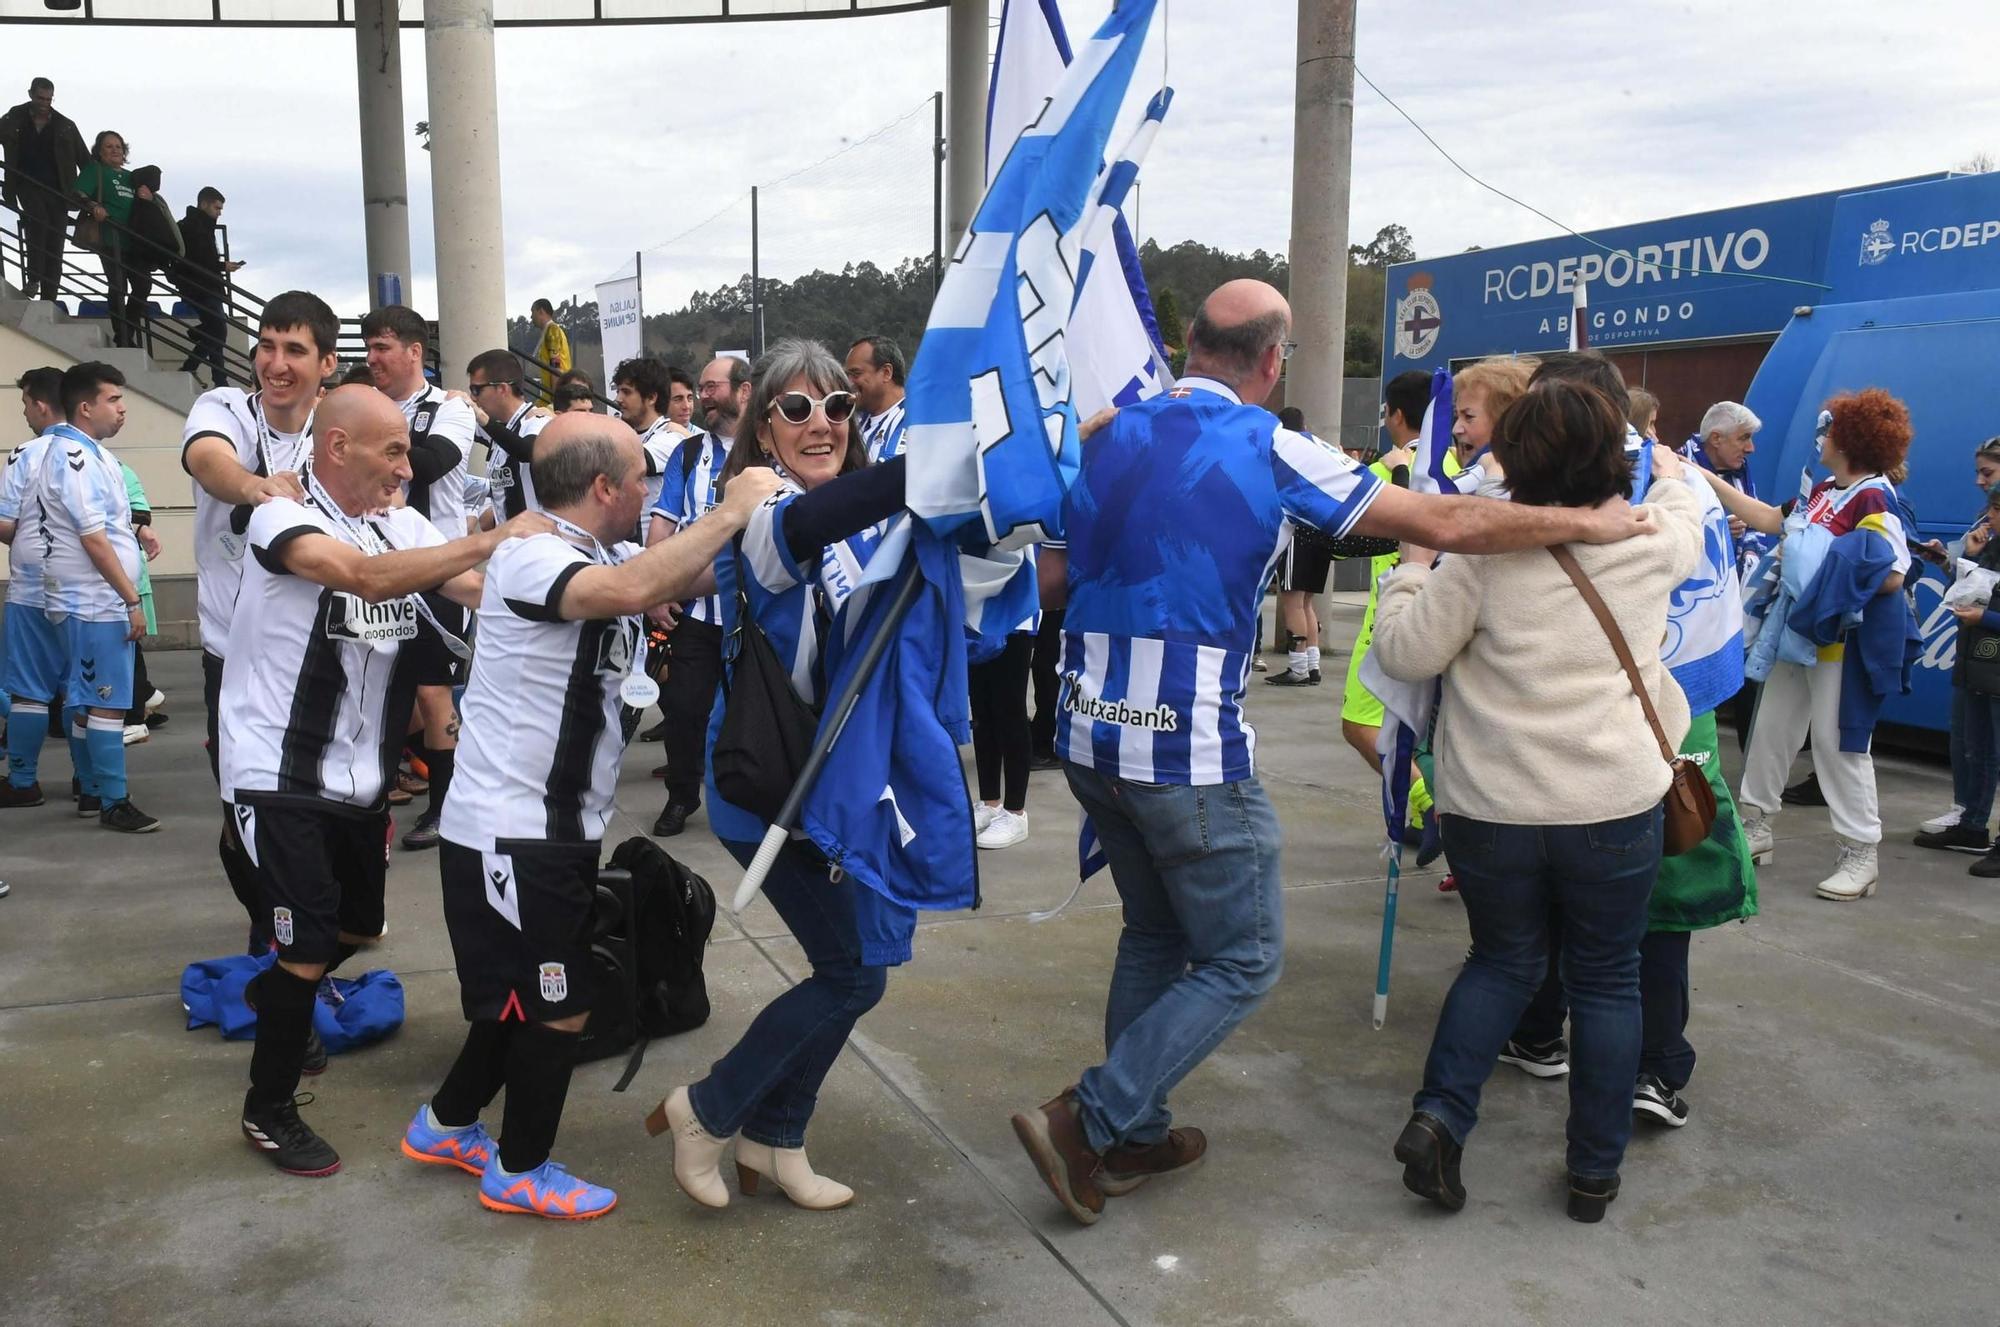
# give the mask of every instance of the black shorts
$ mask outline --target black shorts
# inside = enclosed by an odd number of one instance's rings
[[[402,649],[410,658],[415,684],[419,686],[458,686],[466,680],[466,663],[452,652],[438,633],[428,622],[419,621],[417,637],[405,644]],[[429,595],[426,600],[441,625],[463,640],[467,629],[465,609],[437,595]]]
[[[386,813],[349,813],[288,803],[239,803],[231,808],[232,819],[253,864],[255,877],[281,958],[304,963],[330,962],[337,958],[340,932],[372,939],[385,931]]]
[[[212,775],[219,787],[219,698],[224,665],[223,659],[205,650],[202,653],[203,681],[203,695],[206,713],[206,747]]]
[[[591,927],[598,868],[597,844],[554,844],[542,841],[499,841],[491,854],[445,840],[440,844],[444,910],[456,964],[466,1019],[550,1022],[590,1010],[595,987]]]
[[[1280,587],[1287,591],[1301,591],[1316,595],[1325,592],[1332,559],[1331,550],[1316,542],[1303,541],[1295,534],[1282,561]]]

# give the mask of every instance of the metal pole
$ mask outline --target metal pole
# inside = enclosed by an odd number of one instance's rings
[[[975,213],[985,185],[985,117],[988,86],[988,52],[989,0],[951,0],[948,16],[948,49],[947,90],[950,119],[947,210],[949,226],[946,246],[955,252]]]
[[[492,0],[428,0],[424,6],[426,63],[432,137],[432,181],[441,364],[450,372],[462,372],[465,364],[488,347],[506,344],[507,321]]]
[[[751,320],[750,341],[751,355],[753,362],[762,355],[761,289],[759,267],[759,190],[754,184],[751,189]]]
[[[946,153],[944,94],[941,90],[934,94],[934,181],[932,280],[934,298],[941,281],[942,251],[944,232],[944,176]]]
[[[1298,0],[1298,25],[1291,237],[1289,251],[1293,338],[1299,345],[1288,365],[1285,401],[1303,410],[1308,427],[1321,438],[1339,439],[1344,358],[1355,45],[1355,0]]]
[[[396,0],[354,0],[355,34],[369,300],[371,309],[407,301],[411,267],[399,36]]]
[[[637,310],[641,355],[645,352],[644,300],[643,295],[643,251],[635,251],[635,282],[638,306]]]

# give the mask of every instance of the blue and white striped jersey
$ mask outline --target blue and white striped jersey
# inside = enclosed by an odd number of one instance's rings
[[[51,438],[49,429],[14,448],[0,477],[0,519],[15,521],[15,534],[9,550],[9,575],[6,602],[40,610],[44,605],[42,566],[46,543],[44,505],[39,489],[40,468]]]
[[[729,454],[729,440],[704,431],[676,444],[663,460],[662,482],[650,511],[657,516],[672,522],[676,530],[694,522],[716,505],[719,499],[717,480]],[[716,623],[721,620],[718,596],[710,595],[688,601],[688,616],[697,622]],[[683,469],[683,447],[693,448],[692,464]]]
[[[899,401],[877,415],[862,414],[859,424],[870,463],[878,463],[891,459],[903,452],[906,423],[906,406],[904,401]]]
[[[1383,488],[1380,480],[1334,447],[1279,427],[1275,417],[1212,380],[1185,377],[1171,392],[1123,407],[1113,422],[1083,448],[1080,474],[1064,506],[1069,588],[1056,743],[1063,758],[1133,781],[1201,785],[1236,781],[1254,774],[1255,730],[1242,718],[1241,701],[1256,640],[1262,591],[1296,524],[1308,524],[1335,536],[1347,533]]]
[[[103,532],[133,587],[138,585],[141,561],[123,469],[115,456],[99,442],[69,424],[58,424],[45,435],[50,441],[42,456],[38,486],[44,513],[43,587],[46,613],[69,615],[86,622],[120,622],[132,611],[93,563],[81,540],[87,536]]]

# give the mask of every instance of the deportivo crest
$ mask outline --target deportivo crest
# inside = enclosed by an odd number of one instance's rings
[[[560,1002],[566,998],[568,992],[566,972],[564,965],[560,963],[544,963],[539,966],[540,993],[543,1000],[552,1003]]]
[[[1880,265],[1895,250],[1895,242],[1890,232],[1890,223],[1885,219],[1878,219],[1870,225],[1861,238],[1858,265],[1865,266]]]
[[[280,945],[291,945],[294,941],[294,923],[292,910],[285,907],[273,907],[273,933],[276,940]]]
[[[1432,291],[1433,277],[1427,273],[1415,273],[1409,278],[1408,293],[1397,302],[1395,313],[1395,350],[1398,357],[1409,359],[1422,359],[1435,347],[1442,328],[1441,306]]]

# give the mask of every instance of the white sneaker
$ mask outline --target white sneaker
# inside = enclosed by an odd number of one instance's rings
[[[1834,873],[1817,886],[1816,892],[1819,897],[1837,901],[1855,901],[1876,893],[1878,878],[1877,845],[1857,843],[1843,838],[1839,841],[1839,852]]]
[[[1960,824],[1964,808],[1954,803],[1949,811],[1925,821],[1920,826],[1920,830],[1925,833],[1936,834]]]
[[[167,698],[163,692],[155,689],[144,703],[144,710],[150,714],[160,709],[165,705]]]
[[[975,800],[973,807],[973,815],[975,834],[983,833],[991,822],[999,809],[984,802]]]
[[[150,736],[150,730],[144,723],[125,726],[123,732],[123,745],[128,746],[146,743]]]
[[[1774,839],[1771,823],[1772,817],[1746,804],[1743,809],[1742,830],[1755,865],[1768,865],[1774,859]]]
[[[1010,847],[1025,841],[1028,836],[1028,820],[1025,813],[1015,813],[1002,808],[995,810],[987,826],[977,837],[977,846],[982,849],[1000,849]]]

